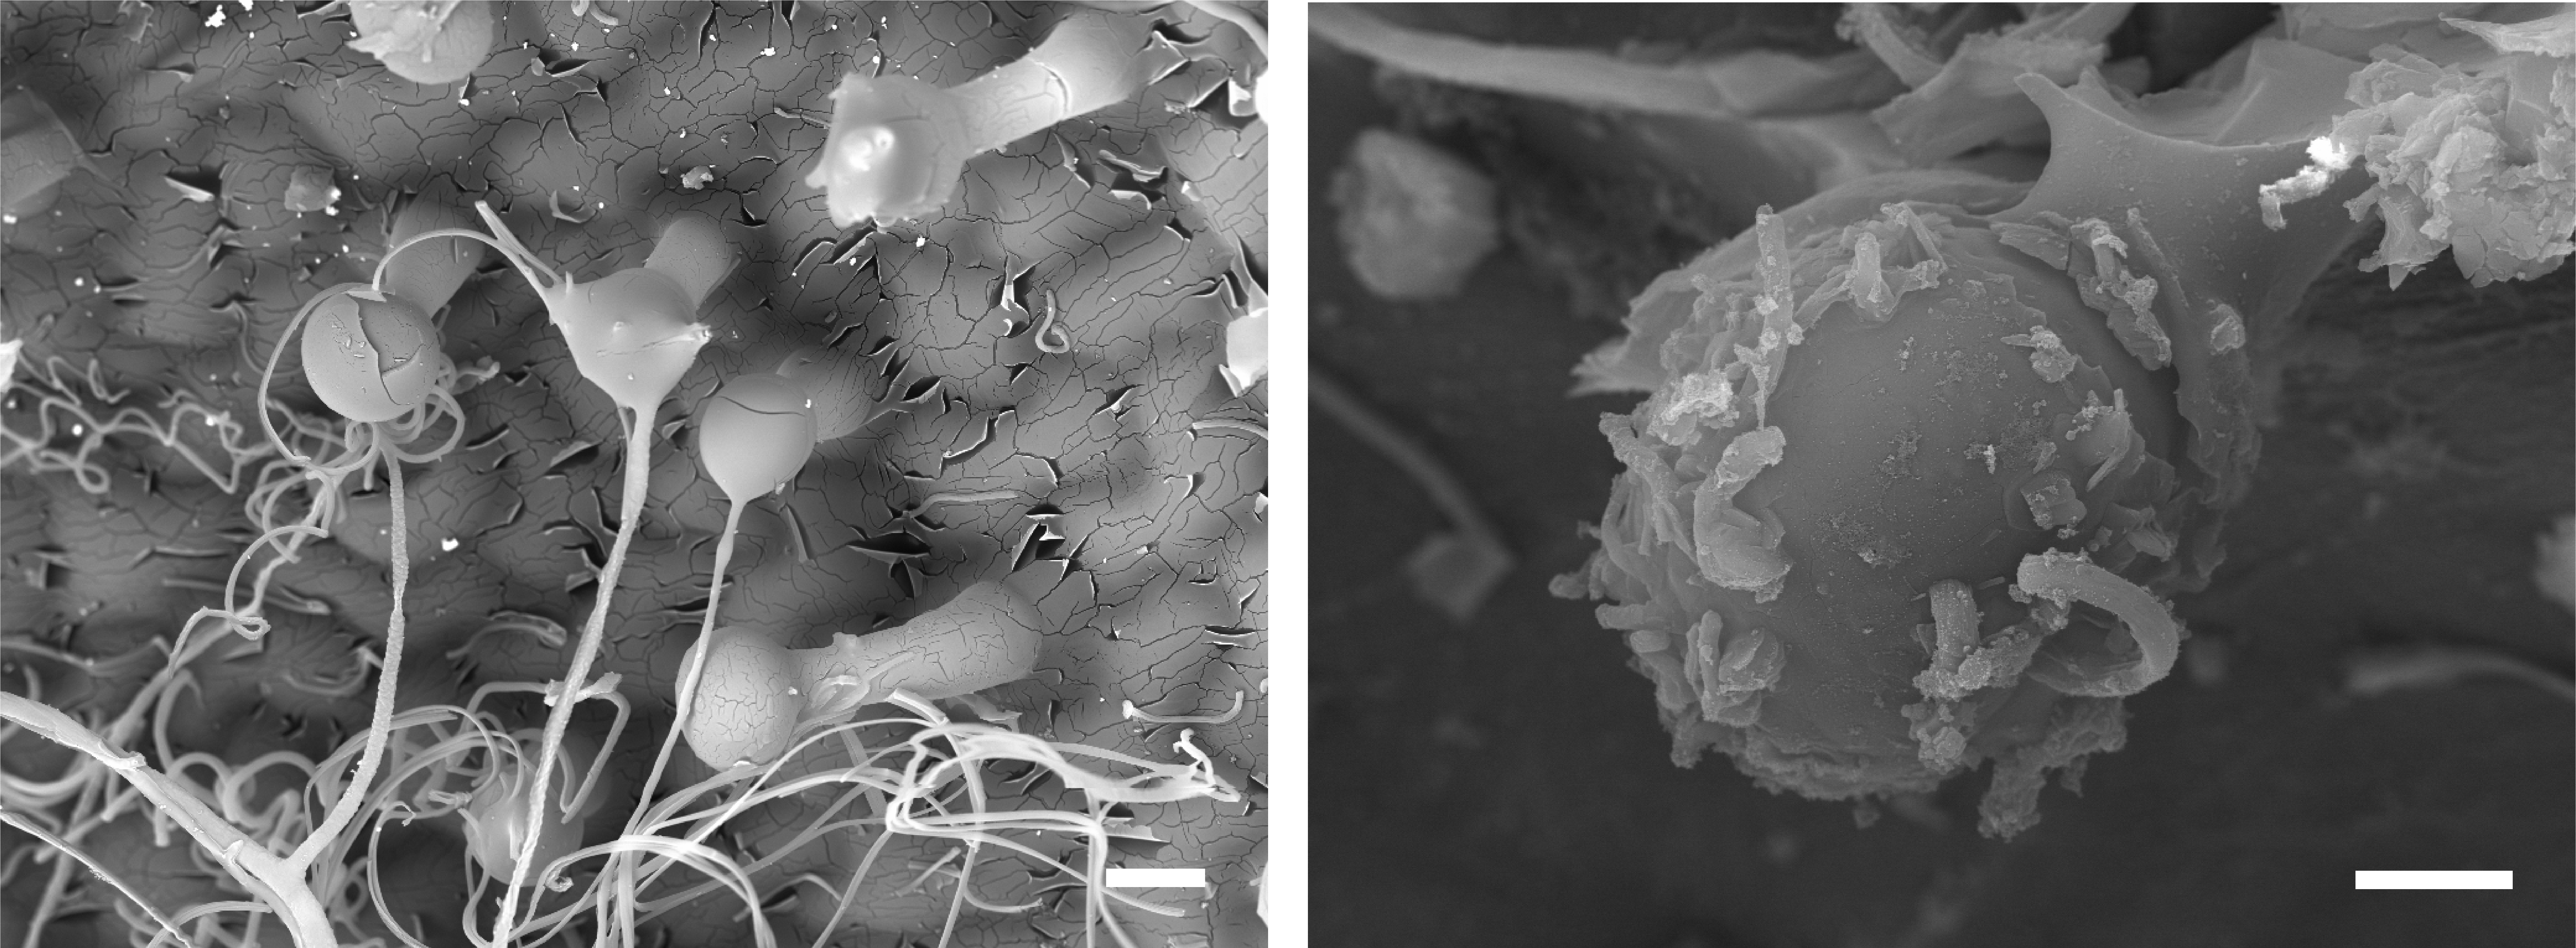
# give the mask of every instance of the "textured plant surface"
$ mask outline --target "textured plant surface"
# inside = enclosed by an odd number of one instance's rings
[[[395,539],[382,473],[352,476],[330,528],[270,575],[258,641],[191,616],[247,595],[270,555],[243,555],[304,478],[262,435],[254,389],[270,354],[286,346],[267,411],[303,453],[348,437],[305,384],[288,319],[323,287],[369,280],[410,194],[490,203],[535,254],[588,281],[643,262],[663,221],[687,211],[716,219],[744,260],[697,315],[713,338],[652,417],[649,486],[595,666],[635,713],[618,732],[604,702],[581,704],[571,729],[609,760],[564,889],[527,889],[540,925],[582,944],[630,908],[642,944],[1249,943],[1265,830],[1264,390],[1238,395],[1223,378],[1228,325],[1263,298],[1266,126],[1248,112],[1261,56],[1243,30],[1186,6],[1135,9],[1186,62],[1138,96],[969,161],[957,200],[920,220],[837,229],[805,175],[826,138],[832,88],[844,72],[897,71],[946,87],[1024,54],[1061,15],[1049,5],[495,4],[490,56],[461,84],[416,85],[357,47],[347,10],[308,5],[10,4],[5,13],[5,91],[41,100],[73,142],[39,188],[10,187],[0,337],[17,346],[6,406],[5,687],[106,738],[97,760],[130,752],[185,801],[162,806],[37,728],[5,730],[0,945],[108,945],[148,939],[166,917],[196,943],[289,943],[272,899],[170,823],[207,822],[284,856],[345,787],[348,751],[363,737],[393,594],[384,562],[401,542],[410,565],[394,749],[363,813],[305,878],[341,943],[457,945],[488,938],[501,884],[469,856],[473,791],[514,779],[505,731],[533,734],[548,712],[529,687],[562,678],[616,530],[624,438],[608,395],[581,375],[530,286],[490,254],[439,318],[465,421],[455,450],[404,469],[406,538]],[[713,773],[681,753],[659,785],[690,863],[643,884],[602,872],[669,723],[683,656],[700,626],[727,501],[697,460],[692,417],[720,383],[820,346],[853,433],[824,442],[779,496],[745,505],[717,621],[770,629],[800,648],[930,610],[980,580],[1005,580],[1043,614],[1038,673],[967,703],[860,714],[893,722],[822,739],[769,771]],[[1205,867],[1209,890],[1109,894],[1093,883],[1104,865]],[[969,853],[936,814],[1025,811]],[[1079,746],[1118,756],[1031,762]],[[1078,814],[1109,836],[1035,818]]]

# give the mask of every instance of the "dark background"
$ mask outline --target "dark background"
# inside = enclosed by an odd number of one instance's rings
[[[2471,290],[2444,259],[2391,292],[2382,273],[2357,273],[2360,246],[2312,292],[2253,498],[2230,519],[2230,560],[2211,588],[2178,604],[2195,635],[2174,678],[2129,701],[2128,748],[2093,759],[2080,798],[2050,787],[2036,828],[2005,844],[1975,833],[1982,771],[1857,829],[1852,806],[1768,795],[1715,755],[1692,771],[1671,766],[1647,681],[1623,666],[1628,652],[1583,603],[1550,598],[1547,578],[1578,566],[1592,546],[1575,528],[1599,517],[1618,466],[1594,425],[1599,413],[1631,409],[1631,398],[1565,398],[1577,357],[1614,333],[1620,267],[1589,269],[1567,283],[1568,247],[1619,257],[1648,277],[1742,223],[1691,212],[1684,186],[1580,172],[1530,146],[1563,111],[1505,104],[1505,121],[1429,136],[1499,176],[1512,235],[1455,300],[1395,305],[1368,297],[1349,274],[1328,205],[1315,214],[1314,363],[1421,441],[1469,486],[1521,563],[1466,628],[1414,598],[1401,562],[1443,522],[1412,482],[1320,412],[1314,426],[1314,942],[1335,945],[2567,945],[2576,942],[2576,726],[2567,700],[2495,677],[2364,698],[2343,691],[2343,661],[2369,648],[2435,644],[2491,650],[2566,676],[2571,663],[2571,616],[2534,591],[2534,535],[2576,503],[2574,276],[2565,268],[2535,283]],[[1374,8],[1409,23],[1499,39],[1608,45],[1639,35],[1715,49],[1759,43],[1830,49],[1830,8],[1745,14],[1731,8]],[[1419,89],[1377,85],[1372,66],[1317,41],[1312,68],[1317,196],[1359,129],[1418,121]],[[2354,869],[2513,869],[2512,892],[2354,892]]]

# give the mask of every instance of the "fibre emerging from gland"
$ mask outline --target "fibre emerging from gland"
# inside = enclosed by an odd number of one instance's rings
[[[710,656],[720,656],[726,670],[741,662],[745,667],[720,677],[731,679],[770,678],[752,667],[776,657],[729,647],[716,638],[726,572],[733,558],[743,510],[748,502],[781,491],[804,467],[818,439],[816,400],[802,382],[779,374],[746,373],[727,380],[699,409],[697,448],[700,467],[726,496],[726,512],[710,576],[708,596],[696,641],[683,663],[677,697],[678,716],[666,731],[639,798],[650,800],[681,736],[707,728],[698,710]],[[756,724],[740,728],[747,736],[732,738],[744,747],[700,758],[726,761],[748,759],[768,749],[770,731]],[[728,708],[745,718],[764,720],[771,716],[755,709]],[[644,814],[640,810],[630,819],[629,832],[637,829]],[[748,701],[770,700],[763,692],[754,690]]]
[[[394,245],[377,267],[379,284],[402,251],[426,244],[432,266],[452,267],[459,255],[450,247],[460,237],[492,246],[537,291],[585,379],[611,397],[625,430],[626,466],[617,531],[599,575],[601,591],[571,658],[567,674],[550,687],[547,721],[528,780],[541,785],[551,781],[573,708],[586,699],[613,695],[609,681],[592,682],[588,673],[601,648],[607,614],[648,488],[650,419],[711,336],[706,326],[695,320],[708,295],[735,267],[739,253],[712,222],[688,213],[666,222],[647,262],[586,284],[547,265],[519,241],[507,223],[485,201],[474,205],[490,234],[459,228],[426,229]],[[522,888],[548,833],[520,833],[520,854],[506,861],[509,873],[496,925],[515,925]],[[542,794],[527,794],[520,826],[547,826],[547,803]],[[396,490],[393,535],[402,536],[402,502]]]
[[[327,534],[321,525],[337,523],[343,480],[381,459],[387,480],[389,598],[391,603],[371,724],[359,749],[349,786],[283,863],[288,872],[300,873],[320,859],[342,830],[357,819],[368,788],[386,759],[405,644],[406,611],[402,603],[410,575],[409,544],[392,539],[409,537],[402,464],[434,461],[456,449],[466,424],[465,413],[449,391],[459,376],[428,310],[444,306],[455,285],[436,278],[414,283],[417,301],[384,290],[383,281],[395,261],[392,251],[378,265],[375,285],[341,284],[313,296],[287,326],[290,335],[301,325],[300,345],[307,382],[326,405],[346,419],[350,433],[365,432],[336,459],[320,463],[295,453],[275,427],[266,395],[285,342],[273,350],[256,390],[261,424],[273,449],[302,468],[311,485],[305,515],[299,523],[270,529],[235,562],[236,576],[264,546],[275,554],[256,576],[250,604],[236,609],[232,587],[226,586],[226,624],[253,636],[264,633],[266,621],[258,617],[262,597],[278,566],[295,559],[301,540]],[[444,419],[449,435],[438,447],[420,452],[411,448]],[[273,511],[280,491],[270,494],[266,507]],[[269,547],[280,536],[288,542]]]

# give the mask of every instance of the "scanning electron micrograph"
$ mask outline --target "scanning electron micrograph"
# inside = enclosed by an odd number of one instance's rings
[[[1339,555],[1315,562],[1315,815],[1313,932],[1334,944],[1882,946],[2566,944],[2576,939],[2576,715],[2570,705],[2576,563],[2576,14],[2567,5],[1319,5],[1312,7],[1314,529]],[[2372,892],[2363,870],[2510,871],[2507,890]]]
[[[0,12],[0,378],[0,556],[0,946],[1257,946],[1267,942],[1268,502],[1266,7],[1256,3],[227,2],[9,3]]]

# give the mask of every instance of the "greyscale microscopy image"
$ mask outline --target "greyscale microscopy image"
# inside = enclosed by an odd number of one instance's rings
[[[1314,938],[1329,944],[1772,946],[2564,945],[2576,941],[2576,614],[2576,268],[2576,14],[2565,5],[1735,4],[1312,6],[1313,354],[1313,598]],[[2392,892],[2363,889],[2362,870],[2510,871],[2509,890]]]
[[[0,558],[0,947],[503,948],[507,946],[1261,946],[1269,829],[1267,268],[1266,7],[1239,3],[9,2],[0,11]]]

